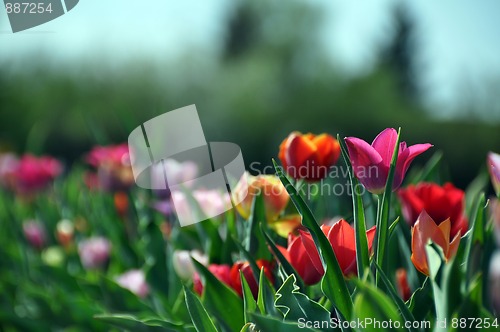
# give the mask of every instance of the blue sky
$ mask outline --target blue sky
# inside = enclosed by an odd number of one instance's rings
[[[21,66],[25,61],[32,62],[42,54],[46,55],[58,65],[80,63],[99,58],[110,64],[137,58],[158,62],[184,55],[189,51],[206,52],[207,56],[216,50],[214,43],[223,31],[227,14],[235,0],[177,0],[145,0],[138,2],[128,2],[121,0],[80,0],[80,4],[67,14],[53,21],[25,32],[12,34],[8,24],[5,10],[0,7],[0,60],[14,60]],[[500,76],[500,1],[492,0],[473,1],[469,0],[407,1],[419,24],[419,39],[424,47],[419,50],[419,61],[423,67],[422,79],[429,92],[428,101],[435,106],[452,106],[465,88],[483,89],[488,79]],[[323,7],[325,15],[320,37],[332,59],[354,75],[368,71],[373,63],[373,49],[391,35],[391,7],[399,0],[354,1],[338,0],[308,0]]]

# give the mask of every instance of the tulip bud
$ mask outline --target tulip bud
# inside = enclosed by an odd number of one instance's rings
[[[122,191],[119,191],[114,194],[114,204],[118,215],[123,218],[126,214],[128,209],[129,203],[128,197],[126,193]]]
[[[241,282],[240,271],[241,271],[251,290],[254,298],[257,298],[259,286],[258,281],[256,280],[250,265],[248,262],[236,262],[232,267],[230,271],[230,276],[232,288],[241,296],[243,291]],[[256,261],[256,263],[259,269],[264,269],[264,273],[268,280],[273,284],[274,282],[274,278],[272,272],[272,263],[261,259]]]
[[[442,249],[446,262],[452,259],[455,255],[458,249],[461,234],[459,230],[458,234],[454,237],[452,239],[450,235],[451,229],[451,223],[449,218],[438,225],[436,223],[424,210],[420,215],[417,221],[411,231],[412,235],[412,252],[411,259],[417,270],[426,275],[429,275],[429,266],[426,251],[426,247],[429,241],[430,240]]]
[[[64,247],[68,247],[71,243],[73,239],[74,231],[74,227],[73,223],[69,220],[65,219],[60,221],[59,221],[56,227],[56,236],[60,244]]]
[[[133,293],[142,298],[146,297],[149,293],[149,287],[146,281],[145,273],[141,270],[130,270],[120,275],[115,279],[118,284],[124,288],[128,289]]]
[[[264,202],[267,220],[270,222],[274,221],[286,207],[289,201],[289,196],[285,188],[279,179],[279,178],[274,175],[266,175],[252,176],[246,173],[245,173],[233,192],[234,201],[242,202],[235,207],[240,214],[246,221],[250,216],[253,201],[258,194],[262,195]]]
[[[173,254],[173,262],[172,260],[173,267],[179,277],[184,280],[188,280],[192,279],[196,271],[193,263],[191,257],[199,262],[204,265],[208,265],[208,257],[202,253],[196,250],[191,251],[183,250],[176,250]]]
[[[30,244],[35,248],[39,250],[45,246],[46,240],[46,235],[44,227],[40,223],[36,221],[31,220],[24,223],[23,226],[23,230],[25,237]]]
[[[488,167],[490,174],[492,183],[496,193],[500,198],[500,154],[495,154],[497,153],[490,152],[488,155]]]
[[[328,134],[314,135],[310,133],[304,135],[299,132],[293,132],[280,144],[279,158],[285,171],[292,177],[296,179],[303,179],[310,182],[318,181],[324,178],[328,175],[328,171],[331,166],[337,162],[341,152],[339,142],[334,138]]]
[[[63,264],[65,258],[64,253],[60,247],[56,246],[52,246],[44,250],[41,255],[42,261],[46,264],[50,266],[59,267]]]
[[[230,273],[231,269],[229,265],[225,265],[211,264],[208,269],[215,277],[223,283],[231,287],[231,280]],[[204,288],[199,275],[196,272],[193,277],[193,288],[196,293],[201,296],[203,292]]]
[[[106,238],[100,237],[94,237],[83,241],[79,243],[78,248],[80,258],[82,265],[87,269],[103,268],[107,264],[109,257],[111,249],[111,244]]]

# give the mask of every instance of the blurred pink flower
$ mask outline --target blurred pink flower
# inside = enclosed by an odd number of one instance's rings
[[[82,264],[86,269],[90,269],[103,267],[107,264],[112,246],[110,241],[105,238],[101,237],[93,237],[79,243],[78,248],[80,259]]]
[[[397,138],[397,131],[393,128],[387,128],[378,135],[374,140],[371,145],[361,139],[354,137],[349,137],[345,138],[350,158],[355,175],[368,191],[375,194],[379,194],[383,192],[387,181],[391,162]],[[393,184],[393,190],[399,188],[410,165],[414,158],[429,149],[432,145],[427,143],[425,144],[418,144],[407,147],[406,142],[400,142],[400,143]]]
[[[500,154],[495,154],[497,153],[490,152],[488,155],[488,159],[487,161],[488,167],[490,174],[492,183],[494,188],[497,195],[500,195]]]
[[[30,220],[23,224],[23,230],[25,237],[30,244],[35,248],[39,250],[45,246],[46,242],[46,233],[44,228],[42,224],[34,220]]]
[[[146,281],[145,273],[141,270],[133,269],[135,270],[130,270],[120,275],[115,279],[118,284],[124,288],[128,289],[133,293],[142,298],[146,297],[149,293],[149,287]]]
[[[11,178],[11,185],[15,191],[21,194],[29,194],[46,188],[62,171],[62,166],[60,162],[52,157],[42,156],[38,158],[30,154],[25,154],[17,163],[11,160],[11,169],[8,176]]]
[[[8,188],[12,188],[12,180],[13,174],[17,168],[19,164],[19,160],[14,154],[10,153],[0,154],[0,186]]]
[[[174,204],[172,204],[174,211],[178,216],[182,216],[182,220],[201,220],[219,215],[221,211],[228,211],[231,207],[231,203],[229,195],[226,193],[221,193],[217,190],[209,190],[201,189],[199,190],[194,190],[191,194],[198,205],[192,204],[191,200],[187,197],[185,193],[180,191],[176,191],[172,192],[172,197]],[[199,209],[202,215],[200,217],[197,212]]]
[[[86,183],[92,187],[96,185],[96,181],[97,179],[97,186],[106,190],[111,191],[124,190],[129,188],[134,182],[133,174],[130,164],[128,145],[124,142],[123,144],[106,146],[97,146],[92,149],[86,157],[87,163],[97,169],[96,179],[91,175],[86,175]]]

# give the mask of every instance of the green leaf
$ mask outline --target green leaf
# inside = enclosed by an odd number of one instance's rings
[[[304,284],[302,279],[298,273],[283,255],[269,235],[264,229],[261,224],[261,231],[263,234],[265,239],[273,254],[277,259],[288,276],[292,274],[296,276],[296,283],[298,287],[302,290],[304,290]]]
[[[215,277],[205,266],[193,259],[194,266],[200,274],[201,278],[205,281],[204,286],[204,291],[202,301],[208,311],[217,318],[218,322],[225,327],[226,330],[231,331],[237,331],[245,324],[244,319],[243,304],[242,300],[233,290],[229,288]]]
[[[362,193],[360,188],[360,184],[354,173],[350,162],[348,153],[344,145],[344,143],[337,134],[337,139],[340,143],[341,150],[343,158],[348,168],[350,181],[352,190],[353,212],[355,237],[357,268],[358,276],[363,277],[363,273],[369,270],[370,263],[369,256],[369,251],[366,233],[366,225],[364,208],[363,204]]]
[[[262,268],[260,272],[259,281],[259,287],[257,301],[257,305],[261,313],[273,316],[281,317],[281,313],[277,311],[274,305],[275,298],[275,294],[274,290],[271,286],[264,272],[264,268]]]
[[[377,288],[358,279],[354,279],[357,289],[356,297],[354,303],[354,317],[362,321],[370,320],[381,322],[388,322],[392,321],[392,329],[386,328],[382,329],[385,331],[405,331],[404,327],[404,323],[401,319],[399,312],[392,301],[382,292]],[[366,331],[381,331],[381,329],[374,325],[367,325],[361,330]],[[400,328],[397,328],[397,321],[399,324]]]
[[[302,224],[309,229],[320,254],[325,271],[321,284],[321,288],[323,292],[329,299],[335,307],[339,314],[346,319],[350,319],[352,311],[353,304],[341,269],[332,247],[325,235],[322,231],[310,209],[287,178],[277,164],[273,159],[273,163],[277,174],[290,196],[293,203],[302,217]]]
[[[184,286],[184,291],[186,302],[190,315],[192,321],[195,327],[198,332],[208,332],[212,331],[217,332],[217,330],[214,324],[209,315],[203,306],[198,298],[188,289]]]
[[[383,271],[387,271],[386,262],[383,261],[387,254],[386,250],[388,242],[389,224],[388,226],[389,221],[390,203],[392,191],[394,175],[399,151],[400,133],[402,128],[399,128],[396,142],[391,162],[387,180],[384,192],[381,201],[379,200],[380,207],[376,224],[377,228],[375,242],[375,259],[377,263],[382,269]],[[376,271],[376,285],[379,286],[380,277],[378,271]]]
[[[251,319],[258,329],[253,331],[259,331],[286,332],[319,332],[320,330],[305,327],[305,322],[300,321],[298,322],[288,322],[284,321],[271,317],[260,315],[255,313],[250,315]]]
[[[248,313],[252,313],[256,312],[257,308],[257,304],[254,298],[251,290],[246,279],[240,269],[240,277],[242,285],[242,291],[244,303],[245,322],[248,323],[249,321]]]
[[[382,281],[390,296],[398,308],[402,316],[406,322],[414,322],[415,318],[405,303],[398,294],[396,290],[390,281],[378,265],[375,262],[374,264],[376,268],[380,274],[379,278],[380,277]],[[417,329],[410,328],[409,331],[417,331]]]
[[[93,316],[97,319],[119,328],[124,329],[131,331],[174,331],[178,331],[182,328],[182,324],[174,323],[164,320],[158,317],[150,317],[141,319],[135,316],[127,314],[104,314]]]
[[[433,307],[431,295],[431,288],[429,278],[426,278],[423,283],[422,286],[417,289],[412,295],[409,301],[408,306],[416,320],[423,320],[427,315],[430,310]]]
[[[248,221],[248,234],[245,238],[248,240],[246,250],[251,254],[258,259],[260,258],[269,260],[271,257],[270,253],[263,236],[259,228],[260,223],[267,225],[266,208],[265,210],[264,199],[262,193],[255,196],[252,205],[251,213],[250,217]]]
[[[470,233],[468,234],[468,238],[466,250],[467,253],[466,258],[466,263],[464,266],[467,276],[466,281],[468,285],[472,279],[475,278],[476,274],[482,272],[482,263],[483,258],[482,256],[485,239],[486,205],[484,193],[482,193],[479,198],[475,207],[474,220],[472,224]]]
[[[293,321],[298,321],[301,317],[309,321],[328,321],[330,318],[330,312],[318,303],[312,300],[303,293],[299,292],[299,288],[296,284],[296,280],[295,275],[292,274],[287,278],[283,284],[278,290],[276,294],[275,306],[282,312],[286,320]]]
[[[447,307],[444,296],[443,291],[439,283],[438,275],[441,269],[443,262],[443,255],[440,247],[434,246],[432,244],[428,244],[425,248],[428,262],[429,270],[429,278],[430,278],[433,291],[434,304],[436,313],[436,320],[440,321],[444,321],[446,318]]]

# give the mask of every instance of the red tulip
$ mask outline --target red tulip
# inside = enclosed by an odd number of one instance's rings
[[[429,275],[429,269],[426,251],[425,248],[430,240],[442,249],[446,262],[455,256],[459,246],[461,233],[460,230],[452,239],[451,234],[451,223],[449,218],[437,225],[424,209],[418,218],[412,230],[412,252],[411,259],[415,267],[421,272],[426,275]]]
[[[387,128],[378,135],[374,140],[371,145],[361,139],[353,137],[349,137],[345,138],[350,158],[355,175],[370,193],[381,194],[385,188],[397,138],[397,131],[392,128]],[[399,188],[410,165],[414,158],[429,149],[433,145],[429,144],[418,144],[407,147],[406,142],[400,143],[393,183],[393,190]]]
[[[408,283],[407,274],[406,270],[404,268],[400,268],[396,270],[396,283],[398,291],[401,297],[405,302],[409,300],[412,294],[410,287]]]
[[[288,244],[287,248],[282,247],[278,245],[278,248],[286,259],[287,259],[297,272],[300,276],[306,285],[312,285],[318,283],[321,279],[324,273],[323,270],[318,271],[312,261],[310,255],[307,251],[302,239],[304,237],[293,235],[291,232],[288,237]],[[307,236],[311,236],[308,233]]]
[[[303,179],[310,182],[318,181],[326,177],[331,166],[336,163],[340,155],[340,146],[337,140],[328,134],[315,135],[310,133],[304,135],[299,132],[293,132],[280,144],[279,158],[286,172],[295,179]]]
[[[258,294],[259,285],[254,276],[253,272],[249,263],[247,262],[236,262],[232,267],[230,272],[231,284],[234,290],[242,297],[242,285],[240,275],[240,271],[242,272],[251,290],[254,297],[257,298]],[[256,262],[259,269],[264,268],[264,273],[265,275],[271,283],[274,283],[274,279],[272,273],[272,268],[271,263],[265,260],[257,260]]]
[[[230,287],[232,287],[231,279],[230,275],[231,267],[228,265],[224,265],[212,264],[208,266],[208,270],[218,279],[223,283]],[[195,273],[193,277],[193,284],[194,290],[197,294],[201,296],[203,292],[204,288],[202,284],[198,273]]]
[[[488,160],[487,162],[493,186],[497,195],[500,195],[500,154],[495,154],[497,153],[490,152],[488,155]]]
[[[321,228],[323,232],[327,237],[331,245],[341,268],[345,276],[353,275],[357,275],[355,237],[354,230],[350,224],[344,220],[340,220],[332,226],[328,226],[322,225]],[[319,274],[323,275],[324,271],[322,263],[313,239],[310,233],[300,230],[299,230],[303,246],[309,257],[312,264],[309,268],[315,268]],[[369,249],[371,251],[376,229],[375,226],[366,231]],[[301,270],[308,267],[301,267],[297,266],[296,269]],[[292,256],[297,255],[296,250],[294,253],[290,253]],[[307,263],[304,259],[301,264]]]
[[[464,235],[468,228],[468,221],[464,214],[465,202],[465,193],[461,190],[455,187],[451,183],[447,183],[442,187],[433,183],[421,183],[415,186],[410,184],[407,188],[399,190],[398,195],[402,203],[402,213],[407,223],[412,227],[421,213],[424,209],[434,221],[440,223],[449,218],[451,223],[451,237],[453,238],[459,232]]]

